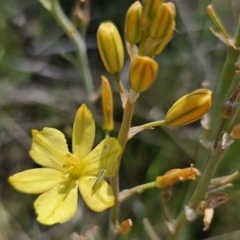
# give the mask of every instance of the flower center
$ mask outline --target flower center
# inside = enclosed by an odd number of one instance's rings
[[[64,177],[69,179],[70,180],[76,180],[80,177],[79,160],[76,156],[70,153],[65,154],[66,162],[63,166],[65,168]]]

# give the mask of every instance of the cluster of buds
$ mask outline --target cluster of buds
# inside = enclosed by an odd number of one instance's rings
[[[125,22],[125,39],[127,44],[128,52],[132,61],[131,64],[129,74],[132,89],[137,94],[147,90],[152,84],[156,78],[158,70],[158,63],[151,58],[161,53],[171,38],[175,28],[175,7],[173,3],[165,3],[161,0],[147,0],[142,4],[138,1],[134,2],[127,11]],[[103,22],[99,27],[97,34],[97,42],[99,51],[106,70],[110,73],[116,75],[122,70],[124,61],[124,55],[123,44],[119,33],[115,25],[110,22]],[[122,89],[119,93],[125,93]]]
[[[148,55],[152,57],[161,53],[171,38],[173,34],[176,25],[175,20],[175,7],[173,3],[164,3],[160,0],[147,0],[142,4],[138,1],[134,2],[130,7],[126,15],[125,24],[125,38],[128,43],[132,46],[139,43],[139,48],[138,55]]]

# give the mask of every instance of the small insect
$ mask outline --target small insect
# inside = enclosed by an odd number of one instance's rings
[[[106,168],[107,166],[108,156],[105,161],[105,164],[103,164],[102,168],[99,173],[99,174],[96,179],[93,185],[92,190],[93,191],[94,191],[105,176],[105,175],[107,172]],[[108,149],[106,145],[103,147],[103,151],[108,154],[108,153],[110,149]],[[109,150],[108,151],[108,152],[105,151]]]
[[[91,189],[94,193],[99,186],[101,182],[102,183],[105,181],[103,181],[105,177],[112,177],[116,174],[117,166],[112,164],[111,161],[112,161],[112,157],[115,155],[115,151],[119,151],[118,150],[117,146],[112,143],[114,143],[114,139],[112,138],[108,138],[103,146],[99,147],[99,148],[97,151],[96,155],[100,156],[102,160],[99,166],[98,167],[98,174],[94,180],[95,181]]]
[[[104,177],[107,171],[106,169],[102,169],[99,174],[92,188],[92,191],[94,191],[100,182]]]

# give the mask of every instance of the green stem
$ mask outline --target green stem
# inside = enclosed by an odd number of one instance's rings
[[[86,52],[86,45],[84,40],[72,23],[66,16],[64,12],[63,12],[58,0],[51,0],[51,12],[54,17],[56,21],[68,36],[73,42],[76,48],[77,56],[81,66],[81,74],[83,75],[83,79],[86,91],[90,102],[91,102],[94,97],[94,89],[93,82],[88,62],[88,60]]]
[[[156,186],[155,180],[154,182],[147,183],[145,184],[139,185],[130,189],[123,190],[123,191],[119,193],[119,202],[121,202],[135,193],[146,190],[146,189],[155,188]]]
[[[117,74],[114,74],[116,81],[118,89],[120,93],[121,94],[125,94],[124,87],[122,83],[120,78],[119,73],[115,73]]]
[[[222,73],[220,79],[215,95],[211,113],[211,125],[212,135],[211,137],[215,136],[216,132],[216,128],[218,120],[220,117],[221,111],[219,110],[225,101],[227,96],[228,90],[231,85],[232,82],[235,75],[235,64],[237,61],[239,56],[240,50],[239,52],[240,44],[240,23],[238,23],[237,29],[236,29],[234,37],[234,42],[235,46],[227,46],[227,57],[223,67]]]
[[[233,40],[234,38],[234,44],[236,48],[239,48],[240,46],[240,19],[239,17],[237,28],[235,32],[234,36]]]
[[[163,208],[164,216],[165,220],[168,222],[170,222],[170,217],[169,216],[167,207],[166,202],[162,200],[162,202],[161,200]]]
[[[137,127],[145,129],[150,129],[155,127],[162,126],[166,124],[165,121],[166,120],[161,120],[157,121],[151,122]]]
[[[123,118],[122,123],[118,137],[118,140],[122,148],[122,151],[118,159],[118,166],[120,166],[120,164],[123,152],[124,152],[124,149],[128,140],[128,134],[131,124],[133,113],[134,107],[134,103],[131,103],[128,99],[124,108]],[[111,212],[111,219],[112,223],[116,226],[118,223],[119,201],[118,203],[119,187],[119,171],[117,171],[116,175],[110,179],[110,182],[113,189],[113,191],[115,198],[115,205],[112,207]]]
[[[148,235],[150,240],[160,240],[160,239],[155,232],[152,226],[147,218],[144,218],[143,220],[143,224]]]
[[[220,140],[220,138],[222,134],[223,129],[227,121],[226,119],[222,119],[221,124],[220,124],[215,140],[214,138],[213,148],[216,149]]]

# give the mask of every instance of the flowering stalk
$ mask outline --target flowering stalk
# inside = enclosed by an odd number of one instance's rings
[[[239,53],[240,43],[240,19],[233,38],[233,45],[228,45],[227,48],[227,55],[219,81],[219,83],[215,92],[215,93],[212,110],[211,113],[211,131],[212,129],[211,140],[215,135],[217,130],[216,130],[218,119],[220,119],[220,115],[221,113],[219,110],[225,101],[228,90],[232,83],[235,73],[235,63],[237,62],[240,52]]]
[[[235,73],[235,69],[234,64],[238,60],[239,54],[239,50],[236,49],[240,47],[240,22],[239,22],[236,30],[234,36],[234,46],[227,46],[227,55],[217,89],[215,95],[211,113],[211,125],[212,135],[209,137],[212,138],[216,133],[216,128],[218,125],[217,123],[221,113],[219,110],[225,100],[226,95],[234,77]],[[210,156],[208,163],[200,181],[196,189],[189,202],[188,206],[197,206],[205,192],[210,181],[218,165],[226,151],[226,148],[222,150],[221,144],[218,144],[218,146]],[[176,236],[179,231],[186,220],[186,217],[183,211],[178,217],[176,223]],[[240,119],[237,120],[237,114],[240,115],[240,109],[239,106],[236,112],[227,129],[227,132],[230,133],[234,126],[239,123]],[[203,160],[203,154],[207,160],[207,155],[200,151],[199,155],[197,159],[197,163]]]
[[[133,113],[134,107],[134,103],[131,103],[128,99],[123,110],[124,110],[122,123],[121,126],[118,137],[118,140],[120,144],[122,150],[120,155],[118,158],[118,166],[120,166],[121,159],[127,142],[128,140],[128,134],[131,124]],[[119,202],[118,200],[119,190],[119,168],[115,176],[111,178],[110,177],[110,182],[113,189],[113,193],[115,197],[115,204],[111,209],[111,220],[114,225],[114,226],[118,225]]]
[[[206,191],[208,186],[212,179],[215,171],[218,165],[221,161],[228,148],[223,148],[221,143],[218,146],[213,152],[210,156],[208,163],[196,188],[189,201],[187,205],[192,208],[196,208],[199,204]],[[230,123],[227,128],[226,133],[230,134],[234,126],[238,124],[240,121],[240,105],[239,105]],[[172,237],[168,238],[170,239],[175,238],[177,234],[186,221],[186,216],[184,212],[181,212],[176,221],[175,228],[176,234]]]

